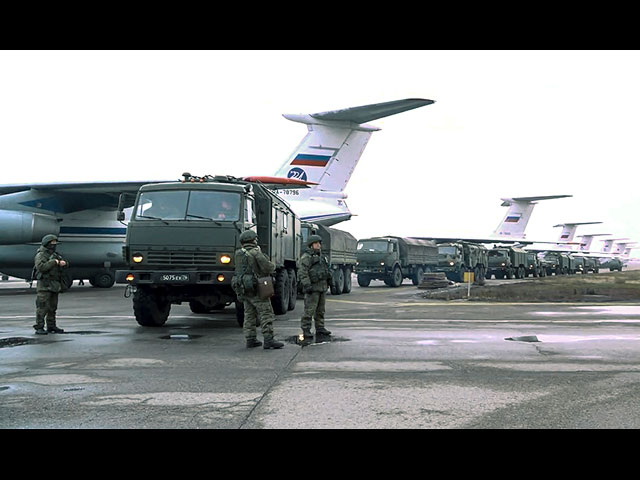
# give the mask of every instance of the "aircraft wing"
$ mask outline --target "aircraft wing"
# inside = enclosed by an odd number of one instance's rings
[[[20,202],[23,206],[40,208],[65,213],[86,209],[92,209],[104,207],[117,208],[120,193],[131,193],[123,207],[127,208],[133,205],[135,195],[141,186],[150,183],[161,183],[169,180],[155,180],[149,181],[97,182],[65,182],[20,184],[0,185],[0,195],[4,195],[32,191],[32,197]]]
[[[507,239],[503,237],[410,237],[412,238],[429,240],[433,240],[437,243],[446,243],[450,242],[463,241],[475,243],[492,243],[515,244],[528,245],[536,243],[548,244],[579,245],[581,242],[568,242],[546,241],[523,239]]]

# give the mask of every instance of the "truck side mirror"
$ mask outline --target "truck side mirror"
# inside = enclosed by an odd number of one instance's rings
[[[123,221],[125,220],[125,215],[124,211],[120,210],[117,213],[117,220],[122,222]]]

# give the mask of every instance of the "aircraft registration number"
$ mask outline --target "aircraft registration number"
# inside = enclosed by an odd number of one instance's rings
[[[189,275],[187,274],[164,274],[160,276],[161,281],[172,281],[185,282],[189,280]]]

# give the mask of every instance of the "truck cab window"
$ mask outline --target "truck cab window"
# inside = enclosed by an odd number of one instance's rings
[[[159,191],[145,192],[140,195],[135,212],[135,216],[136,220],[181,220],[185,218],[189,191],[176,190],[174,191]]]

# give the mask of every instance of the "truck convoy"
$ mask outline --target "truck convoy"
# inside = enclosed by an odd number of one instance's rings
[[[414,285],[422,283],[424,272],[433,271],[438,264],[438,248],[435,241],[392,236],[366,238],[359,240],[357,244],[356,262],[357,282],[362,287],[368,287],[373,279],[383,280],[388,286],[397,287],[401,285],[404,278],[411,278]]]
[[[271,300],[276,316],[295,308],[297,293],[297,269],[302,243],[301,221],[285,202],[262,184],[249,182],[228,176],[215,176],[195,177],[185,172],[182,181],[144,185],[139,190],[128,227],[123,252],[128,269],[116,271],[116,281],[134,287],[133,308],[136,320],[141,326],[161,326],[167,321],[172,304],[188,302],[193,313],[202,313],[222,309],[235,301],[238,323],[242,325],[243,318],[242,303],[238,301],[230,284],[235,270],[235,251],[240,247],[239,236],[244,230],[253,229],[257,232],[260,249],[277,265],[274,280],[275,293]]]
[[[493,274],[496,279],[509,278],[507,279],[518,278],[524,278],[526,273],[527,257],[527,252],[521,248],[510,246],[497,246],[489,250],[489,266],[486,277],[489,280]]]
[[[464,272],[474,272],[474,283],[484,285],[489,264],[488,259],[488,249],[483,245],[462,241],[454,242],[438,243],[438,263],[434,270],[436,272],[444,272],[449,280],[460,282],[464,282]]]
[[[307,222],[303,222],[302,225],[303,250],[310,235],[319,235],[322,239],[322,253],[327,257],[330,270],[332,274],[332,283],[330,287],[331,294],[338,295],[344,293],[350,293],[352,286],[352,273],[356,264],[356,253],[357,241],[355,237],[349,233],[344,231]]]

